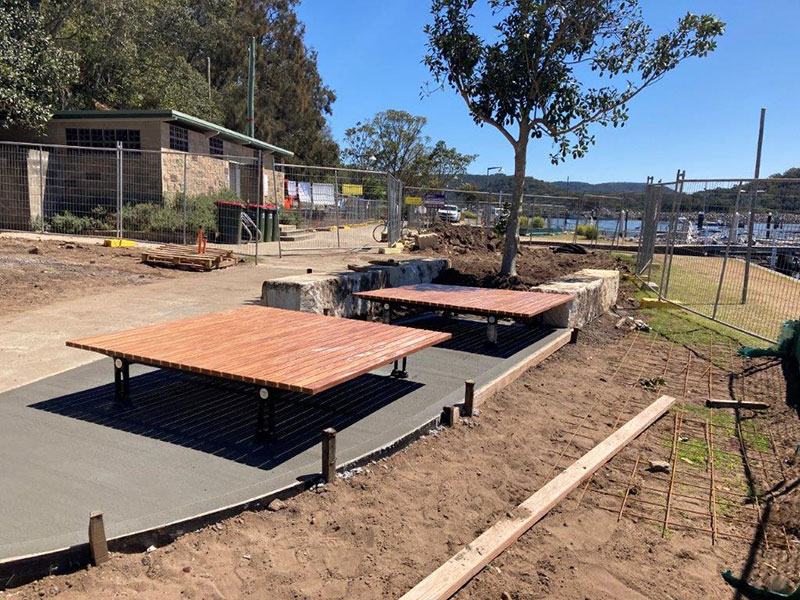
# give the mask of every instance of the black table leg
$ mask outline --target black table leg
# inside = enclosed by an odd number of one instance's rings
[[[383,312],[382,316],[384,324],[391,324],[391,319],[392,307],[390,303],[383,303]]]
[[[280,397],[280,390],[273,388],[265,388],[263,387],[258,389],[258,408],[256,434],[256,438],[261,441],[267,441],[271,439],[274,434],[276,417],[276,404]]]
[[[114,358],[114,365],[115,389],[115,401],[122,404],[131,404],[130,391],[129,361],[121,358]]]
[[[493,316],[489,316],[487,319],[487,343],[494,345],[497,343],[497,317]]]
[[[403,367],[399,368],[399,361],[397,360],[394,361],[394,367],[390,375],[391,376],[396,378],[403,379],[408,378],[407,365],[407,357],[402,357],[402,366]]]

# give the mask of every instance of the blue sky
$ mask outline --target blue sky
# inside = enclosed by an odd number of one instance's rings
[[[586,157],[554,166],[548,160],[549,141],[534,141],[529,149],[528,174],[544,180],[617,181],[644,181],[648,175],[672,181],[677,169],[685,169],[688,178],[753,176],[759,109],[767,107],[762,169],[762,176],[800,165],[800,110],[800,78],[796,77],[800,58],[800,0],[642,0],[645,16],[656,32],[665,31],[685,12],[713,13],[728,24],[715,53],[703,59],[691,59],[631,103],[629,123],[622,129],[595,127],[596,144]],[[420,98],[421,88],[431,77],[422,62],[426,40],[422,28],[429,19],[427,0],[303,0],[298,12],[306,27],[306,42],[319,52],[319,67],[324,81],[338,93],[333,115],[329,120],[335,138],[341,142],[347,128],[383,109],[401,109],[428,118],[427,132],[434,140],[443,139],[463,152],[479,155],[469,172],[484,174],[488,166],[503,166],[507,174],[513,171],[513,149],[500,133],[490,126],[478,127],[471,119],[462,100],[450,89]]]

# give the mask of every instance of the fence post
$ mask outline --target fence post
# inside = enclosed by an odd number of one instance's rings
[[[337,248],[341,248],[340,233],[340,219],[339,206],[340,200],[336,197],[339,195],[338,178],[338,169],[334,169],[334,196],[335,208],[336,228]]]
[[[280,229],[280,214],[282,201],[281,203],[278,198],[283,199],[283,189],[280,190],[280,195],[278,190],[277,173],[278,164],[274,162],[274,157],[273,159],[273,187],[275,195],[275,200],[276,212],[273,218],[278,219],[277,231],[278,229],[278,259],[282,258],[282,251]]]
[[[753,188],[749,205],[748,236],[745,267],[741,303],[745,304],[747,299],[751,259],[753,242],[754,224],[754,210],[757,194],[758,180],[760,176],[760,168],[763,138],[766,108],[761,108],[756,160],[754,174]]]
[[[116,196],[117,218],[116,226],[117,232],[117,238],[121,240],[123,235],[122,212],[123,181],[122,142],[117,142],[116,152],[117,166],[117,183]]]
[[[45,233],[45,196],[43,168],[43,146],[39,145],[39,176],[40,198],[40,229],[41,233]]]
[[[182,242],[185,246],[187,243],[187,158],[188,154],[184,153],[183,176],[182,201],[183,202],[182,237]]]
[[[676,196],[673,200],[673,210],[674,230],[672,234],[672,241],[665,250],[670,251],[665,256],[666,279],[663,291],[663,299],[667,299],[674,253],[675,240],[677,236],[677,227],[682,200],[685,175],[685,170],[679,170],[676,179]]]
[[[260,242],[259,237],[264,240],[266,231],[263,234],[259,235],[261,231],[261,221],[260,216],[261,206],[264,201],[263,176],[263,154],[262,150],[259,150],[257,164],[255,165],[257,176],[256,216],[256,227],[255,264],[258,265],[259,250]]]

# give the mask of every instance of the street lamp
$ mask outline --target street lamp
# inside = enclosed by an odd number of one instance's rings
[[[497,166],[495,167],[488,167],[487,170],[487,178],[489,175],[491,170],[496,170],[498,174],[503,174],[503,167],[501,166]]]

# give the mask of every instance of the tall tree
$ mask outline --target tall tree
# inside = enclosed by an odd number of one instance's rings
[[[637,0],[487,0],[481,3],[495,19],[492,35],[486,39],[476,32],[474,10],[478,0],[432,0],[433,22],[424,29],[429,39],[425,61],[437,83],[451,86],[462,97],[476,123],[496,127],[514,148],[514,183],[501,274],[515,275],[520,211],[530,139],[551,138],[555,150],[550,156],[552,163],[583,156],[594,142],[590,124],[623,126],[628,116],[628,103],[642,91],[656,83],[687,58],[705,56],[716,48],[716,38],[723,33],[724,24],[713,16],[687,14],[678,21],[675,29],[657,37],[645,22]]]
[[[383,170],[392,173],[407,185],[437,187],[447,185],[455,175],[466,172],[468,165],[475,159],[475,155],[462,154],[441,140],[432,146],[431,140],[423,131],[427,121],[425,117],[412,115],[406,111],[389,109],[378,113],[371,118],[345,130],[345,148],[343,154],[346,164],[357,168]]]
[[[294,151],[301,162],[331,164],[338,162],[338,149],[326,122],[336,96],[324,83],[318,71],[316,53],[305,45],[303,25],[295,12],[299,0],[201,0],[41,0],[46,25],[62,47],[73,51],[78,57],[80,76],[66,96],[67,107],[78,109],[108,108],[177,109],[241,132],[246,131],[247,46],[251,37],[257,38],[255,115],[255,136]],[[207,59],[211,59],[211,94],[207,82]]]
[[[57,46],[47,30],[43,17],[39,10],[39,3],[27,0],[7,0],[0,11],[0,128],[7,128],[16,126],[39,130],[43,129],[53,110],[59,102],[61,96],[78,74],[73,54]]]

